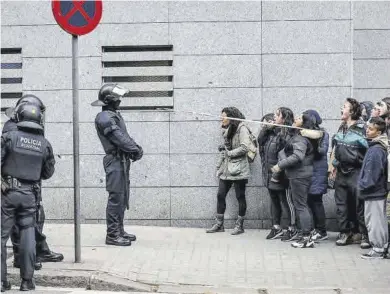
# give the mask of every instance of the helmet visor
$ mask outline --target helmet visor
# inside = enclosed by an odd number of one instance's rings
[[[116,85],[112,91],[113,94],[119,98],[122,97],[129,92],[129,90],[121,86],[117,85]]]

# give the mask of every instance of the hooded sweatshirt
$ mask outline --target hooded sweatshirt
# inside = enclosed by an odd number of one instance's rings
[[[386,198],[387,190],[388,163],[387,156],[387,151],[389,147],[388,139],[386,133],[369,141],[369,148],[364,158],[362,168],[360,172],[358,183],[359,194],[359,198],[365,200],[378,200]]]

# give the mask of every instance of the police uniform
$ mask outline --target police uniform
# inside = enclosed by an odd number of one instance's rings
[[[1,215],[1,269],[2,291],[4,286],[7,282],[7,270],[6,261],[7,255],[6,244],[14,225],[17,225],[20,231],[20,274],[22,279],[21,290],[27,290],[36,288],[33,281],[34,265],[36,257],[35,248],[35,232],[36,196],[38,192],[40,179],[49,179],[53,174],[55,162],[51,145],[42,134],[42,126],[36,122],[23,120],[23,115],[17,124],[18,129],[4,133],[1,137],[1,155],[2,195],[1,204],[2,208]],[[20,109],[26,114],[40,115],[40,111],[35,107],[31,105],[25,105]]]
[[[44,208],[41,202],[41,192],[39,188],[37,197],[38,205],[39,203],[36,218],[35,234],[36,242],[36,252],[37,258],[35,266],[35,270],[39,270],[42,266],[40,262],[58,262],[63,260],[63,254],[51,251],[46,241],[46,237],[43,233],[43,228],[45,220],[45,215]],[[11,232],[11,240],[13,245],[14,261],[14,266],[20,268],[19,255],[20,233],[18,227],[14,226]],[[12,131],[18,130],[16,123],[14,119],[9,119],[4,125],[2,130],[2,134]]]
[[[135,161],[141,159],[143,152],[142,148],[130,137],[127,131],[125,123],[121,115],[116,110],[119,105],[119,98],[114,101],[110,99],[114,85],[109,84],[102,87],[99,94],[100,105],[103,106],[102,112],[98,113],[95,120],[95,125],[98,136],[106,154],[103,160],[103,164],[106,175],[106,189],[109,195],[106,211],[107,232],[106,243],[110,245],[127,246],[131,245],[131,241],[136,241],[136,236],[125,233],[123,224],[124,220],[124,213],[129,204],[129,178],[130,160]]]

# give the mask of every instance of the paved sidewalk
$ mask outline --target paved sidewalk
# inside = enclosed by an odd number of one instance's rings
[[[362,293],[376,294],[389,293],[390,283],[390,259],[380,260],[362,260],[359,255],[363,252],[357,244],[339,248],[335,246],[336,233],[330,233],[330,239],[312,249],[296,249],[291,247],[290,243],[284,243],[279,240],[265,241],[266,231],[250,230],[240,236],[232,236],[229,229],[224,233],[206,234],[204,229],[184,228],[127,226],[126,230],[137,235],[137,241],[130,247],[117,247],[105,245],[105,225],[82,225],[81,239],[82,243],[82,263],[74,264],[73,234],[74,230],[72,224],[47,224],[44,230],[52,250],[62,252],[66,259],[60,263],[45,263],[42,272],[58,272],[63,271],[86,272],[91,275],[95,272],[105,273],[132,281],[156,286],[159,292],[170,292],[173,286],[180,285],[185,293],[189,289],[194,292],[197,286],[211,286],[217,289],[232,289],[243,288],[248,289],[248,293],[295,293],[316,293],[320,294],[337,293],[357,294]],[[8,258],[8,265],[12,264],[12,258]],[[250,291],[255,288],[257,292]]]

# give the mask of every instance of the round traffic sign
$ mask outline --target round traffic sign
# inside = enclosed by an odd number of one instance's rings
[[[82,1],[70,1],[52,0],[52,11],[55,19],[60,26],[67,32],[73,35],[83,35],[88,33],[95,29],[101,19],[102,13],[102,0]]]

